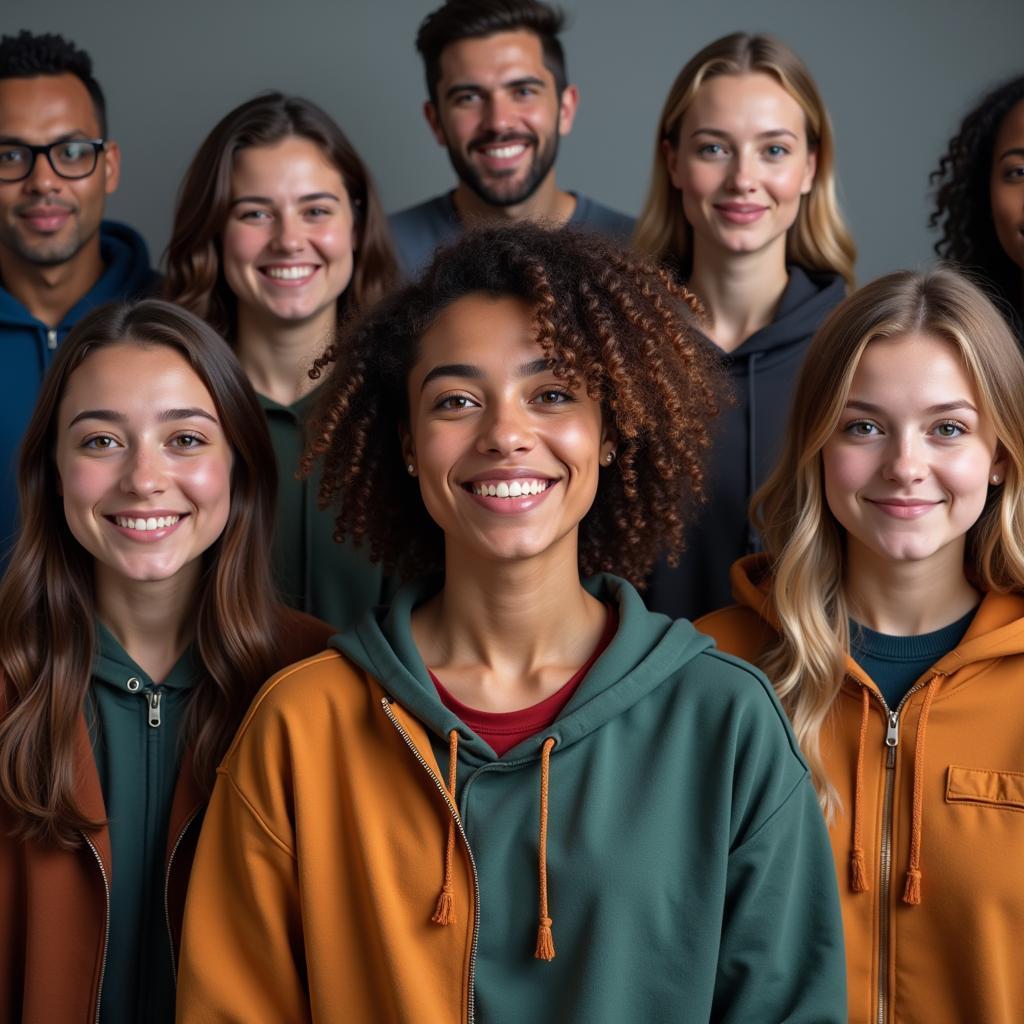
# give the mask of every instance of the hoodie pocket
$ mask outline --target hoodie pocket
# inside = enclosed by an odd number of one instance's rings
[[[950,765],[948,769],[947,778],[946,801],[954,803],[968,803],[1024,812],[1024,771],[999,771]]]

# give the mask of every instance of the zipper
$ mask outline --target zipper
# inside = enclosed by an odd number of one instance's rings
[[[150,727],[157,728],[161,725],[161,714],[160,710],[161,700],[161,693],[152,691],[145,694],[149,709],[148,718],[148,723]]]
[[[466,847],[472,871],[474,894],[474,921],[470,955],[468,1003],[468,1024],[474,1024],[475,1016],[475,975],[480,915],[480,892],[476,864],[468,839],[453,799],[440,779],[417,749],[407,731],[394,714],[390,707],[391,701],[386,697],[382,697],[380,703],[391,724],[395,727],[418,762],[429,775],[445,802]]]
[[[176,987],[177,981],[177,966],[169,910],[169,889],[172,866],[180,845],[187,831],[200,812],[198,808],[188,817],[179,832],[168,860],[165,877],[164,898],[165,921],[169,943],[172,972],[172,978]]]
[[[111,898],[109,881],[102,860],[96,847],[87,834],[82,832],[82,836],[94,855],[102,876],[105,892],[105,919],[103,949],[100,977],[97,992],[95,1014],[95,1024],[100,1023],[102,990],[107,962],[111,906]]]
[[[892,846],[892,809],[894,792],[896,759],[899,739],[900,713],[911,696],[923,688],[925,684],[918,684],[911,688],[903,697],[895,710],[890,710],[883,697],[873,691],[868,690],[881,704],[887,720],[887,728],[885,737],[886,759],[886,773],[881,831],[881,844],[879,868],[879,936],[877,1024],[886,1024],[888,1017],[889,994],[888,989],[888,967],[890,936],[890,902]]]

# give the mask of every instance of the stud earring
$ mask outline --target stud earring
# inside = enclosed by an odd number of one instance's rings
[[[407,471],[410,476],[415,476],[415,465],[411,462],[407,464]]]
[[[611,465],[615,458],[615,454],[616,454],[614,450],[610,450],[605,456],[605,460],[606,464]]]
[[[992,485],[997,485],[1001,482],[1001,478],[999,474],[993,474],[991,478]]]

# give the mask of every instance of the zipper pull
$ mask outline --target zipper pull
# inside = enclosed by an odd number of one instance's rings
[[[888,725],[885,740],[885,744],[887,748],[887,767],[893,767],[895,763],[896,750],[899,740],[899,717],[897,712],[889,712],[888,717]]]
[[[160,693],[151,692],[146,695],[149,708],[149,712],[148,723],[150,727],[156,728],[161,725],[161,716],[160,711],[161,697]]]

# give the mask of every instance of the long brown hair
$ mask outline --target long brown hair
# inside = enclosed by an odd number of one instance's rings
[[[789,714],[827,814],[839,810],[835,788],[825,775],[820,738],[845,675],[849,648],[848,609],[844,585],[845,546],[843,531],[827,505],[822,474],[822,449],[839,424],[858,364],[868,343],[918,332],[945,340],[957,348],[978,391],[983,413],[990,417],[1007,458],[1006,481],[990,490],[983,513],[967,533],[966,559],[969,570],[986,591],[1024,590],[1024,410],[1024,360],[1007,324],[979,287],[951,269],[941,268],[924,273],[898,272],[872,282],[840,304],[817,332],[806,355],[794,398],[785,449],[771,477],[752,499],[753,516],[773,560],[772,595],[780,631],[779,641],[759,660]]]
[[[687,279],[692,268],[692,231],[684,215],[680,192],[669,179],[662,143],[678,148],[680,125],[700,86],[714,76],[765,73],[777,81],[799,104],[805,115],[809,149],[816,154],[816,171],[810,193],[802,199],[796,221],[786,235],[786,260],[810,271],[825,271],[841,274],[849,287],[853,287],[856,249],[839,210],[835,186],[835,152],[830,119],[822,97],[806,65],[784,42],[770,35],[734,33],[709,43],[683,67],[670,89],[658,123],[649,192],[634,235],[634,246],[640,251],[671,264]]]
[[[339,319],[373,303],[395,285],[399,275],[385,215],[370,174],[350,141],[329,115],[307,99],[270,92],[247,101],[226,114],[203,141],[185,175],[178,196],[171,239],[168,246],[164,295],[209,322],[224,337],[232,342],[236,324],[236,300],[225,279],[221,265],[220,240],[227,222],[231,199],[231,181],[235,154],[248,147],[272,145],[294,136],[312,141],[340,174],[354,211],[356,239],[352,280],[338,300]]]
[[[230,509],[223,535],[203,554],[203,570],[195,600],[195,648],[205,673],[193,694],[183,729],[183,743],[192,749],[196,779],[209,792],[215,769],[258,685],[280,665],[275,636],[276,611],[267,540],[272,531],[276,485],[275,463],[265,418],[247,379],[226,343],[198,318],[166,302],[147,299],[136,304],[103,306],[81,321],[63,344],[45,379],[21,449],[18,478],[21,529],[0,589],[0,682],[6,690],[7,710],[0,724],[0,799],[14,812],[14,836],[71,848],[78,841],[77,833],[99,827],[82,816],[75,803],[75,736],[92,675],[96,625],[93,558],[74,538],[64,517],[54,456],[59,406],[72,373],[97,349],[114,343],[170,347],[184,356],[211,395],[233,455]]]

